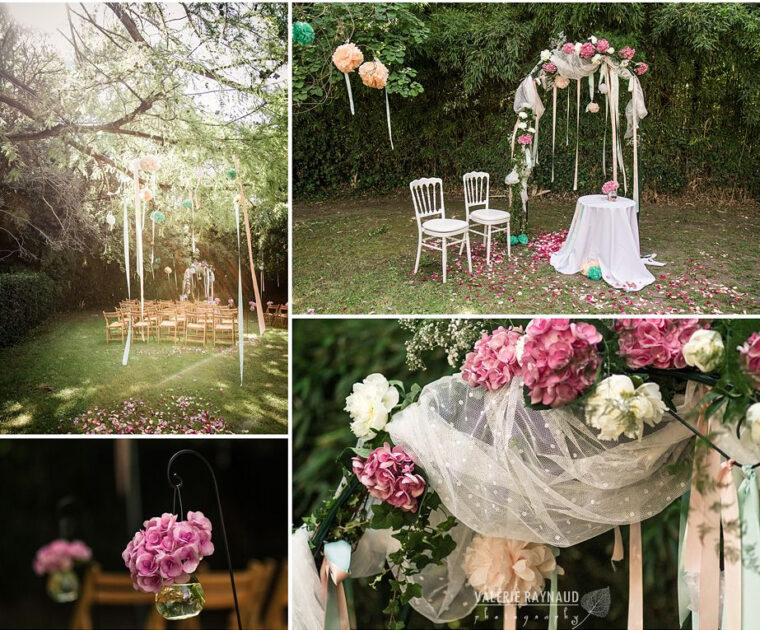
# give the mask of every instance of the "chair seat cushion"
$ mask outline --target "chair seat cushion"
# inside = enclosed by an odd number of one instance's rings
[[[122,324],[119,322],[116,322],[108,324],[108,328],[122,328]]]
[[[205,328],[205,324],[189,323],[188,325],[187,323],[187,328],[191,329],[204,330]]]
[[[505,211],[493,209],[481,209],[471,212],[469,216],[472,220],[480,223],[495,224],[506,222],[510,219],[510,214]]]
[[[432,219],[422,223],[423,230],[428,233],[443,234],[453,234],[465,231],[468,227],[467,222],[455,219]]]

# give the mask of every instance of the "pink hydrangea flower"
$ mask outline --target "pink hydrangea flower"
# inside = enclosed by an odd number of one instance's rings
[[[525,146],[532,144],[532,135],[528,134],[523,134],[518,137],[518,143]]]
[[[520,370],[515,351],[517,344],[522,335],[519,331],[506,329],[501,326],[491,334],[483,333],[482,338],[475,344],[474,351],[467,354],[464,364],[461,369],[463,380],[473,387],[482,386],[487,390],[492,391],[509,384],[514,376],[519,374]]]
[[[597,52],[601,53],[605,53],[609,50],[610,46],[609,42],[605,39],[601,39],[597,41],[596,48]]]
[[[595,54],[596,50],[595,46],[591,42],[587,42],[582,45],[580,51],[580,56],[585,59],[590,59]]]
[[[557,72],[557,67],[554,63],[550,62],[549,62],[542,64],[542,69],[546,72],[550,74],[553,74]]]
[[[134,589],[145,592],[157,592],[165,585],[187,583],[203,558],[213,554],[214,548],[211,538],[211,522],[200,512],[189,511],[185,521],[179,521],[176,515],[168,513],[146,520],[143,525],[145,529],[137,532],[122,553],[122,558],[131,575]]]
[[[620,59],[629,60],[634,57],[636,50],[628,46],[626,46],[619,51]]]
[[[636,369],[648,366],[664,369],[681,369],[687,366],[681,350],[696,330],[707,325],[701,326],[697,318],[681,319],[644,318],[646,319],[618,319],[615,326],[619,336],[619,354],[625,358],[629,367]]]
[[[601,190],[603,194],[608,194],[617,190],[618,190],[619,186],[618,182],[614,180],[610,180],[603,185]]]
[[[648,64],[644,62],[639,62],[636,66],[634,70],[635,73],[640,76],[647,72],[649,68]]]
[[[568,42],[563,45],[562,49],[562,52],[568,55],[573,54],[575,51],[574,43]]]
[[[70,542],[62,539],[57,539],[39,549],[36,554],[33,564],[33,569],[37,575],[43,575],[59,571],[66,571],[71,570],[74,564],[78,562],[82,563],[87,562],[91,559],[92,555],[91,549],[84,543],[78,540]]]
[[[753,381],[756,388],[760,388],[760,333],[754,332],[743,345],[738,348],[740,356],[740,362],[743,368]]]
[[[426,484],[423,478],[415,472],[415,464],[411,457],[406,453],[401,445],[394,446],[392,450],[387,442],[382,446],[372,451],[366,460],[359,456],[352,458],[352,467],[359,480],[369,491],[370,495],[376,498],[404,511],[416,512],[420,497],[424,492]]]
[[[571,323],[569,319],[539,319],[531,320],[526,330],[523,353],[521,359],[522,370],[524,383],[530,391],[531,402],[553,407],[562,407],[575,400],[594,384],[600,360],[600,356],[596,346],[603,338],[594,325],[581,322]]]

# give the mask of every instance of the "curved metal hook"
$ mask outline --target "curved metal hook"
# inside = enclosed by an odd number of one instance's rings
[[[215,473],[209,461],[197,451],[190,449],[183,449],[173,454],[169,460],[167,466],[167,479],[170,486],[174,492],[173,511],[176,499],[179,498],[180,505],[181,519],[184,519],[180,487],[184,484],[181,476],[172,471],[172,466],[176,459],[185,454],[193,455],[205,465],[210,474],[212,480],[216,498],[218,511],[231,585],[238,627],[238,630],[242,630],[242,625],[235,582],[224,519],[219,490]]]

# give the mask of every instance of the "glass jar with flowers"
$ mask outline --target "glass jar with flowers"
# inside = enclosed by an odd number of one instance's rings
[[[40,576],[47,575],[46,590],[51,599],[58,603],[74,602],[79,596],[80,582],[74,569],[75,565],[87,563],[92,559],[91,549],[81,541],[69,541],[62,539],[57,539],[39,549],[36,554],[33,566],[35,573]]]
[[[602,187],[602,193],[607,195],[608,200],[613,202],[617,200],[617,191],[619,187],[618,182],[614,180],[610,180],[605,183]]]

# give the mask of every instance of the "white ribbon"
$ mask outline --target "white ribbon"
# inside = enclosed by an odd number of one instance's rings
[[[577,79],[577,89],[576,122],[576,139],[575,160],[574,179],[573,190],[577,192],[578,184],[578,173],[579,151],[579,136],[580,114],[580,101],[581,83],[581,79]]]
[[[128,297],[131,301],[130,263],[129,250],[129,239],[128,202],[126,197],[123,203],[123,227],[124,249],[125,267]],[[131,316],[128,319],[128,333],[122,359],[122,365],[126,366],[128,362],[128,358],[131,344],[131,335],[132,325]]]
[[[135,215],[136,229],[136,262],[138,274],[140,282],[140,295],[141,317],[144,316],[144,284],[143,269],[144,265],[142,232],[143,228],[142,223],[142,214],[139,184],[139,175],[138,173],[139,167],[136,161],[134,168],[135,197],[136,205],[136,211]]]
[[[390,142],[392,150],[394,150],[393,139],[392,134],[391,123],[391,119],[389,105],[388,93],[386,88],[385,90],[386,112],[388,130]],[[263,287],[262,290],[263,292]]]
[[[242,280],[241,253],[241,249],[239,205],[235,202],[235,217],[237,238],[238,254],[238,337],[239,359],[240,382],[242,387],[243,383],[244,348],[243,339],[243,303]],[[233,326],[233,335],[234,333],[234,324]]]
[[[355,114],[351,88],[350,81],[348,73],[344,73],[349,100],[350,105],[350,109],[351,115]]]
[[[553,87],[553,92],[552,96],[553,100],[552,107],[553,112],[552,123],[552,154],[551,177],[551,181],[553,184],[555,177],[555,151],[556,129],[557,101],[557,89],[556,84]]]

